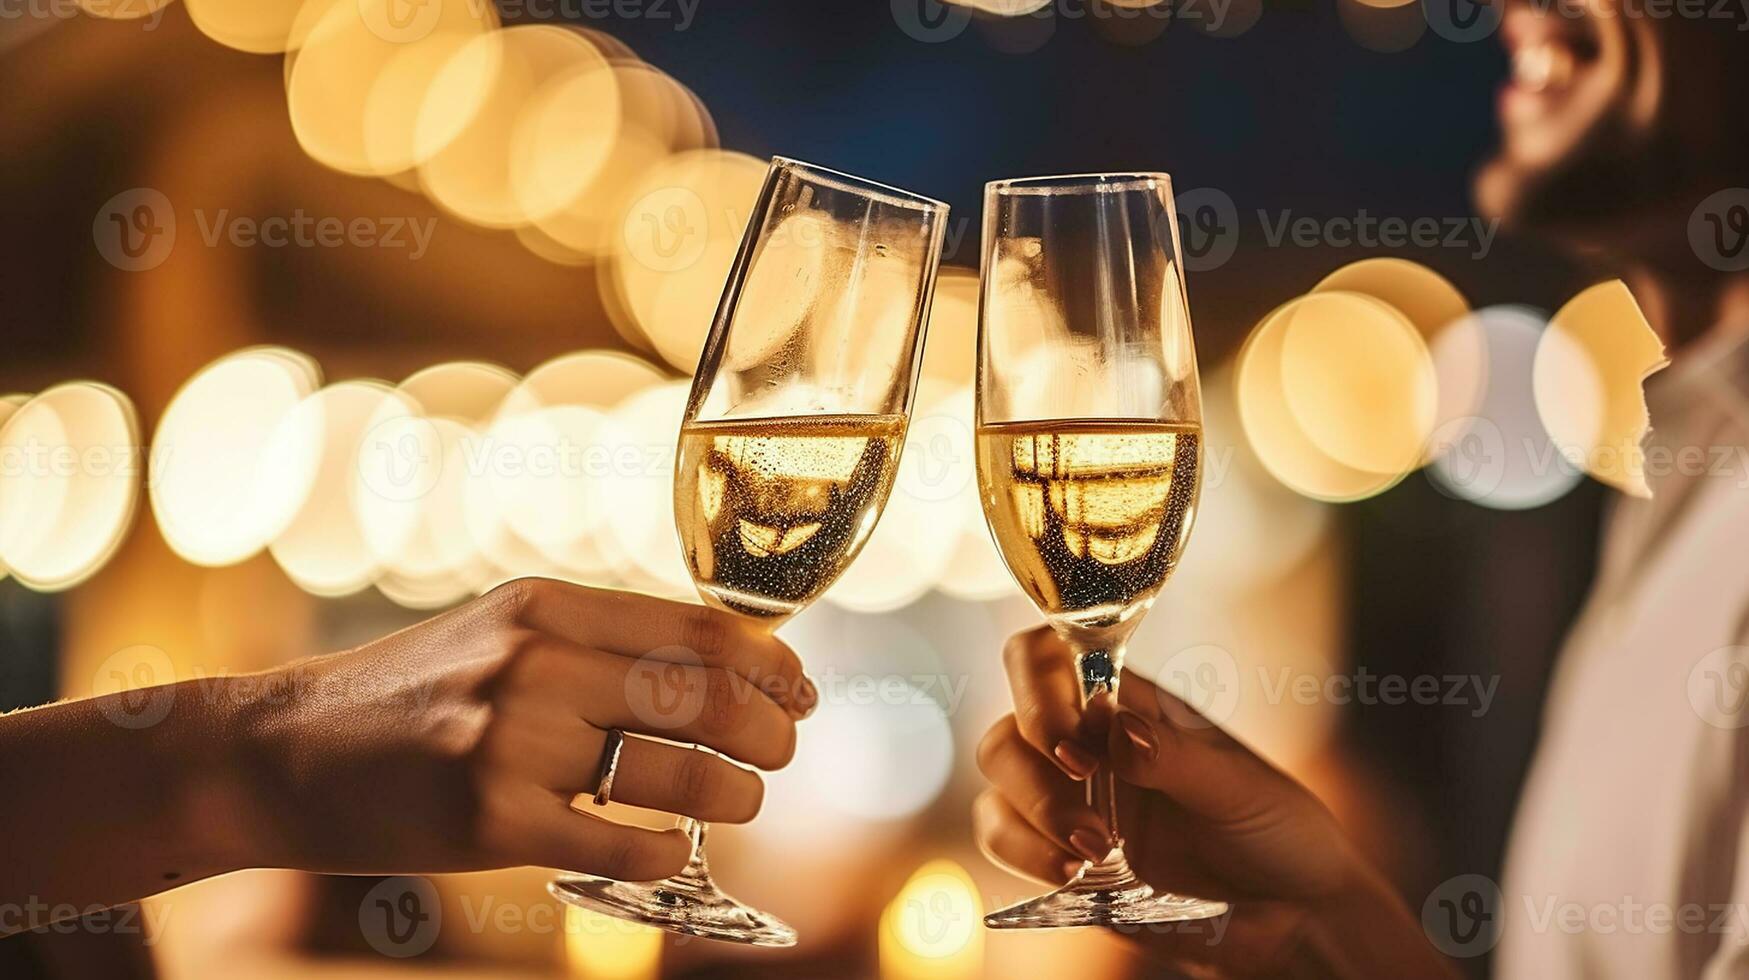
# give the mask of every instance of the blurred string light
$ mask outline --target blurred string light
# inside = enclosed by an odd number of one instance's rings
[[[498,37],[496,7],[467,0],[427,0],[407,25],[390,15],[391,0],[360,0],[356,2],[312,3],[301,7],[293,30],[297,47],[286,55],[286,88],[291,127],[301,147],[320,163],[349,174],[385,177],[437,154],[478,114],[505,65],[490,41],[473,46],[481,38]],[[457,51],[474,53],[471,59],[456,58]],[[441,109],[426,109],[441,97]]]
[[[180,556],[198,565],[223,566],[242,561],[264,549],[296,517],[314,474],[310,459],[291,466],[270,466],[269,443],[287,416],[320,385],[320,370],[311,358],[282,347],[253,347],[223,357],[202,368],[172,398],[156,428],[151,459],[150,498],[154,516],[165,541]]]
[[[732,260],[767,169],[766,163],[742,153],[699,149],[666,158],[645,172],[627,193],[628,204],[617,217],[610,261],[600,266],[604,293],[612,296],[607,309],[624,329],[642,336],[665,361],[684,372],[692,372],[712,321]]]
[[[324,8],[346,0],[185,0],[185,6],[195,27],[216,42],[245,52],[261,54],[279,54],[295,47],[302,41],[295,29],[305,8]],[[307,16],[302,23],[308,24],[316,18]]]
[[[879,922],[878,948],[881,980],[973,980],[984,975],[983,903],[972,878],[962,866],[952,860],[940,859],[928,862],[914,872],[886,908]]]
[[[415,142],[422,148],[419,181],[430,199],[460,218],[489,228],[515,228],[562,209],[598,170],[618,125],[618,101],[614,77],[602,56],[583,34],[559,26],[520,25],[475,36],[447,59],[422,104]],[[571,114],[547,119],[547,129],[515,139],[519,115],[548,83],[569,77],[578,82]],[[456,102],[475,99],[479,106],[460,127],[452,127],[447,118]],[[576,126],[560,126],[560,120],[579,122]],[[576,114],[587,105],[589,115]]]
[[[359,450],[359,480],[355,483],[354,502],[366,541],[385,569],[377,587],[396,602],[414,608],[438,608],[482,590],[493,574],[470,530],[467,517],[468,481],[481,471],[479,432],[517,382],[516,376],[500,366],[479,362],[453,362],[429,367],[407,378],[397,389],[405,401],[382,405]]]
[[[607,66],[618,101],[617,110],[590,115],[578,113],[580,90],[592,85],[592,71],[582,70],[554,81],[523,110],[515,138],[518,145],[555,141],[588,147],[592,140],[605,146],[602,158],[585,180],[576,182],[557,207],[535,216],[530,230],[562,260],[576,265],[608,256],[616,217],[624,209],[627,192],[655,165],[672,154],[717,147],[717,128],[697,96],[661,71],[641,62],[618,60]],[[599,119],[617,118],[618,128],[609,136]]]
[[[367,543],[352,502],[357,459],[372,420],[379,417],[385,404],[397,401],[403,414],[412,415],[417,409],[382,381],[358,380],[331,384],[301,401],[283,421],[271,440],[269,456],[275,468],[310,466],[309,491],[293,519],[268,548],[273,558],[292,581],[312,595],[339,596],[355,593],[374,583],[383,564]]]
[[[1644,395],[1644,379],[1669,363],[1662,344],[1624,283],[1616,279],[1587,288],[1556,312],[1538,343],[1533,372],[1536,406],[1551,437],[1571,459],[1583,460],[1584,469],[1599,481],[1634,496],[1650,497],[1641,444],[1649,428],[1649,415]]]
[[[608,517],[606,487],[615,452],[603,442],[605,415],[628,398],[662,382],[666,376],[650,363],[622,352],[586,351],[561,356],[536,367],[504,400],[485,435],[491,460],[482,493],[470,503],[470,515],[490,509],[516,541],[537,552],[554,573],[583,580],[609,573],[621,562],[618,552],[609,546],[601,526]]]
[[[630,586],[668,596],[692,598],[696,593],[674,529],[673,506],[676,440],[690,387],[687,382],[677,381],[653,386],[629,398],[607,414],[601,429],[600,444],[607,449],[607,473],[599,480],[606,534],[620,559],[615,567],[621,579]]]
[[[56,591],[72,587],[98,571],[119,546],[131,522],[138,499],[141,443],[136,413],[130,399],[112,387],[92,382],[74,382],[55,386],[19,405],[14,395],[4,400],[6,417],[0,428],[0,565],[25,586],[38,591]]]
[[[565,956],[568,976],[582,980],[655,980],[660,974],[664,933],[656,928],[572,906],[565,906]]]

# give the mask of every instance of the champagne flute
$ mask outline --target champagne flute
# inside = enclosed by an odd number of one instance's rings
[[[986,185],[982,247],[976,446],[981,501],[996,544],[1016,581],[1074,653],[1084,709],[1097,698],[1115,702],[1126,642],[1174,569],[1192,525],[1200,486],[1201,422],[1200,396],[1170,181],[1165,173],[1075,175],[998,181]],[[1104,769],[1089,779],[1089,802],[1111,829],[1110,852],[1053,892],[992,913],[984,921],[993,929],[1149,923],[1204,918],[1223,914],[1226,904],[1153,891],[1129,867],[1117,828],[1113,777]]]
[[[940,202],[805,163],[774,157],[741,244],[697,368],[679,437],[675,491],[675,520],[688,568],[705,603],[752,618],[773,631],[825,591],[850,564],[874,527],[894,484],[914,391],[948,208]],[[645,884],[569,875],[549,886],[560,900],[681,933],[762,946],[793,946],[797,933],[787,924],[724,893],[711,880],[705,856],[706,826],[689,818],[682,820],[694,840],[691,863],[673,879]]]

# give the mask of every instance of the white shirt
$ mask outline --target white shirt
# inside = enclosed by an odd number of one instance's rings
[[[1646,451],[1653,500],[1619,499],[1607,522],[1597,583],[1563,650],[1551,683],[1540,741],[1514,824],[1502,887],[1497,974],[1511,979],[1749,977],[1749,608],[1749,343],[1741,334],[1707,340],[1647,385],[1653,432]]]

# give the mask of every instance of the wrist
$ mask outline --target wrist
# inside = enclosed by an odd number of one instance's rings
[[[297,700],[289,667],[256,674],[228,676],[207,681],[215,693],[212,713],[202,737],[212,765],[212,778],[189,793],[202,828],[216,828],[214,848],[232,870],[253,867],[297,867],[292,819],[296,811],[288,804],[287,764],[295,743]]]
[[[1360,978],[1414,976],[1431,977],[1454,977],[1451,965],[1429,942],[1417,917],[1413,915],[1392,886],[1370,867],[1359,865],[1351,879],[1342,889],[1313,903],[1296,957],[1297,975],[1312,977]]]

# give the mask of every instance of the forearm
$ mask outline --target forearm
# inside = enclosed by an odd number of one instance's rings
[[[0,831],[0,924],[0,936],[93,909],[130,901],[194,880],[265,862],[269,856],[256,853],[259,819],[243,783],[244,725],[249,709],[222,678],[60,703],[0,717],[0,786],[4,794],[4,829]]]

